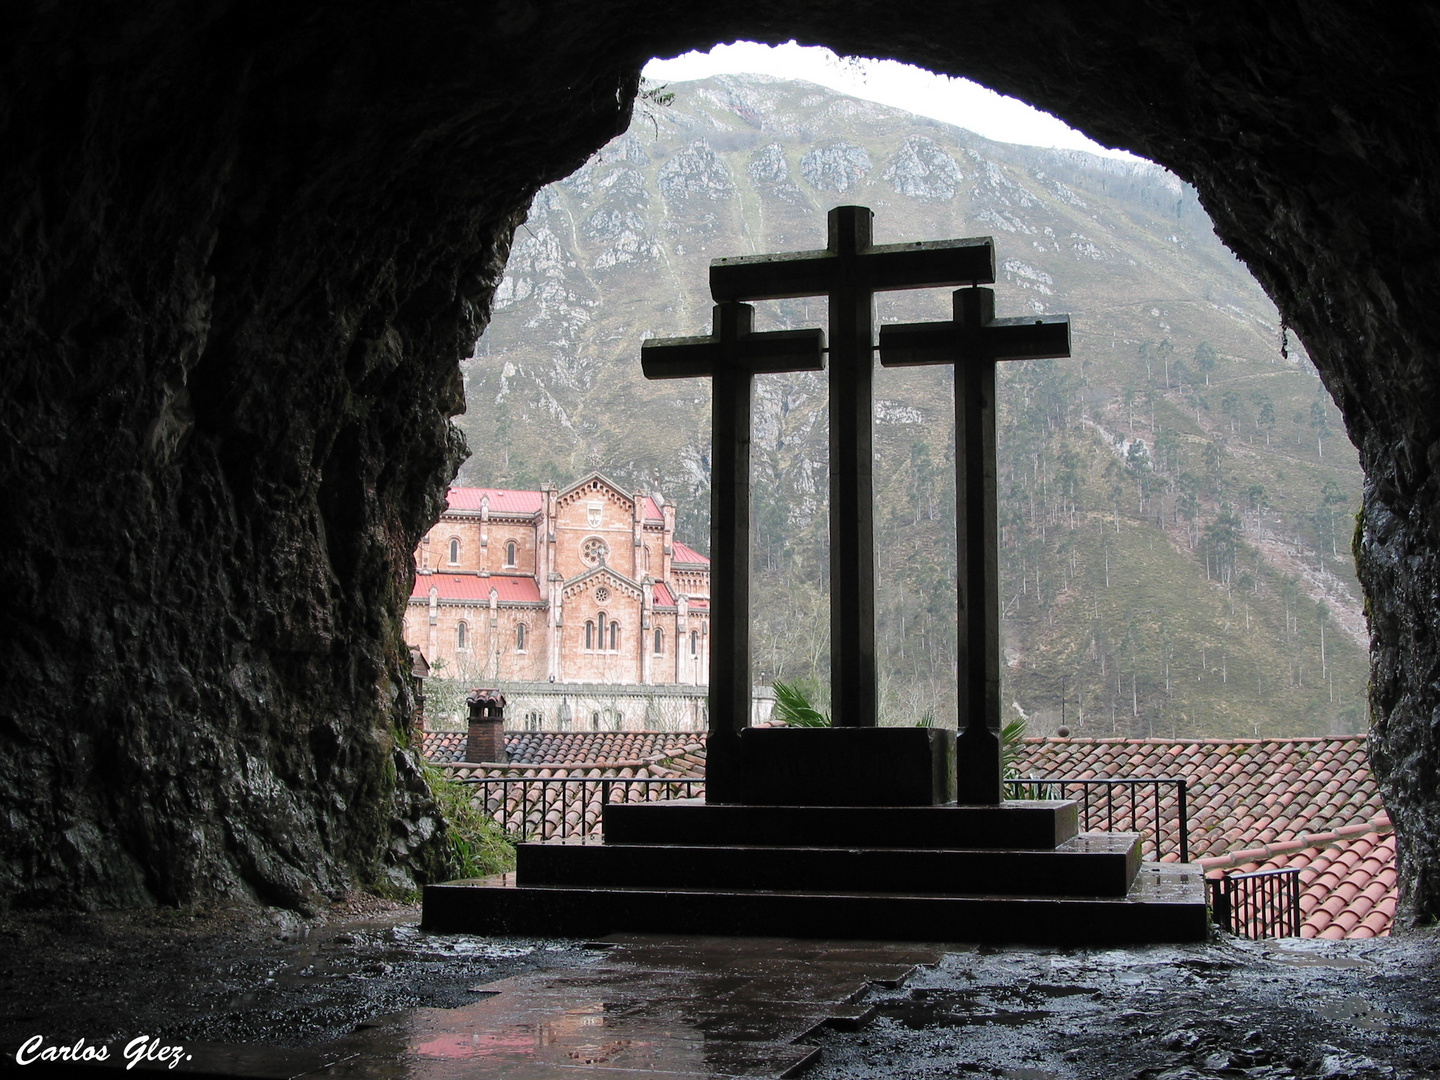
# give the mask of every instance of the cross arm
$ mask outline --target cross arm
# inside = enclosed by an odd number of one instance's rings
[[[829,250],[714,259],[710,271],[711,294],[718,301],[782,299],[826,295],[847,284],[879,291],[994,283],[995,269],[993,242],[989,236],[866,247],[851,254]]]
[[[752,374],[824,370],[825,339],[823,330],[807,329],[746,334],[733,341],[717,340],[714,336],[653,339],[643,342],[641,353],[642,371],[648,380],[712,376],[721,365],[734,365]]]
[[[882,325],[879,332],[880,364],[886,367],[915,366],[952,363],[971,357],[984,357],[995,360],[1045,359],[1071,356],[1070,320],[1068,315],[1053,315],[1036,318],[1008,318],[991,320],[976,332],[952,321],[928,323]]]

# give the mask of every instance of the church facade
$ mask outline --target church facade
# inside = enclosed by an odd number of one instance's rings
[[[537,491],[455,487],[449,490],[446,510],[415,550],[416,578],[405,616],[405,641],[423,654],[434,676],[503,689],[508,699],[506,727],[539,730],[703,730],[709,651],[709,559],[674,538],[675,506],[654,495],[627,492],[597,472],[567,487],[544,485]]]

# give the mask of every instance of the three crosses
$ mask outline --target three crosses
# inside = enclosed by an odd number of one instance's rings
[[[993,243],[989,237],[881,246],[872,244],[873,214],[867,207],[841,206],[830,210],[826,250],[721,259],[710,266],[715,325],[710,337],[649,340],[642,347],[643,374],[652,379],[710,376],[713,387],[710,739],[732,739],[748,721],[752,691],[749,656],[750,454],[753,376],[762,373],[823,370],[826,338],[821,330],[753,332],[753,308],[742,301],[828,296],[830,330],[829,357],[832,716],[836,727],[872,727],[878,723],[875,664],[872,389],[875,346],[874,293],[881,291],[956,286],[952,321],[885,326],[879,332],[880,363],[885,366],[955,365],[960,684],[957,797],[961,803],[992,804],[1002,801],[1000,756],[998,531],[994,397],[996,361],[1070,356],[1069,316],[995,320],[993,291],[978,286],[995,282]]]

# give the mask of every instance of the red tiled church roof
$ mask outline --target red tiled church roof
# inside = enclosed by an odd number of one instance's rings
[[[676,607],[676,601],[666,583],[657,581],[653,585],[653,604],[658,607]]]
[[[643,520],[648,521],[663,521],[663,512],[652,496],[646,495],[643,501]]]
[[[521,602],[538,603],[542,599],[535,579],[529,576],[492,574],[486,577],[473,574],[432,573],[416,575],[411,599],[427,600],[432,587],[437,588],[439,600],[459,600],[488,602],[491,588],[496,589],[498,602]]]
[[[709,558],[699,553],[689,546],[678,541],[674,541],[672,547],[674,561],[684,563],[709,564]]]
[[[447,494],[447,509],[462,511],[480,511],[482,499],[488,496],[490,512],[498,514],[534,514],[541,510],[543,503],[543,493],[536,491],[521,491],[505,489],[450,487]]]

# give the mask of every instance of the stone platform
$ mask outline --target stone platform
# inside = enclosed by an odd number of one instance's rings
[[[1202,941],[1210,935],[1202,873],[1192,864],[1141,864],[1136,834],[1077,834],[1074,802],[1016,802],[993,807],[945,806],[824,807],[731,805],[688,801],[605,807],[605,841],[556,841],[518,845],[515,874],[425,888],[422,925],[430,931],[586,937],[635,929],[661,933],[1080,944]]]

